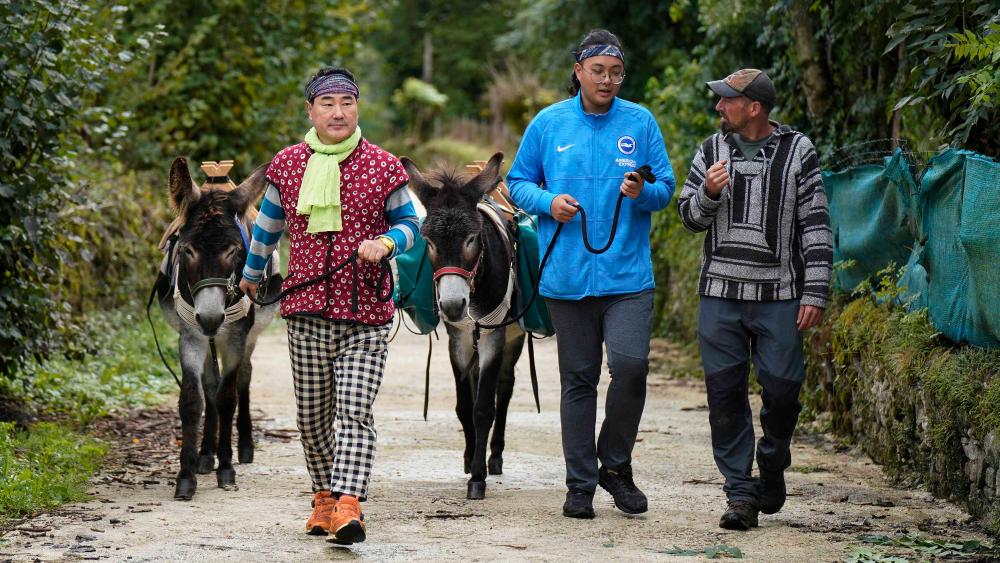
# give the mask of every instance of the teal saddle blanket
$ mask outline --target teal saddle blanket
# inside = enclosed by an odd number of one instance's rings
[[[435,330],[439,322],[434,293],[433,268],[428,258],[426,242],[419,236],[411,249],[396,258],[398,279],[394,296],[394,303],[409,320],[408,325],[411,330],[420,334],[427,334]],[[539,296],[532,301],[532,296],[536,289],[539,265],[539,246],[535,218],[526,214],[518,213],[514,240],[516,255],[516,288],[510,314],[515,315],[531,300],[531,305],[519,321],[520,328],[539,336],[551,336],[555,332],[543,299]]]

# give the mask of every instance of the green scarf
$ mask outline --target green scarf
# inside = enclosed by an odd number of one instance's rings
[[[305,141],[314,152],[309,159],[303,176],[296,209],[299,214],[309,216],[307,232],[312,233],[331,231],[337,232],[342,231],[340,192],[341,180],[340,165],[357,147],[362,136],[360,127],[356,127],[352,135],[343,141],[330,145],[324,144],[319,138],[314,127],[305,135]]]

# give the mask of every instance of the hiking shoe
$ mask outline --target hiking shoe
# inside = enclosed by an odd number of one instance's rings
[[[728,502],[728,506],[726,511],[721,518],[719,525],[721,528],[733,530],[749,530],[750,528],[758,526],[758,508],[748,501],[740,500],[732,500]]]
[[[313,511],[306,524],[306,532],[311,535],[327,535],[330,528],[331,516],[335,509],[337,502],[331,495],[330,491],[320,491],[316,493],[312,502]]]
[[[647,498],[636,486],[633,480],[631,466],[627,465],[618,470],[612,470],[602,466],[599,471],[599,485],[613,497],[615,506],[620,510],[629,514],[638,514],[646,512],[648,508]]]
[[[758,482],[758,500],[761,512],[765,514],[773,514],[778,512],[784,505],[786,498],[786,487],[783,474],[782,472],[771,474],[767,474],[762,472]]]
[[[330,541],[339,544],[348,545],[365,541],[366,537],[364,518],[359,501],[356,497],[349,495],[341,495],[331,516],[329,532],[335,537]]]
[[[595,517],[593,506],[593,493],[588,492],[576,489],[571,489],[567,492],[565,502],[563,508],[563,514],[565,517],[585,519],[591,519]]]

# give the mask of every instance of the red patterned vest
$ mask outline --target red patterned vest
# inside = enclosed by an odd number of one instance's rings
[[[385,209],[386,200],[391,193],[405,184],[408,178],[401,164],[395,156],[362,138],[357,149],[341,164],[341,209],[343,230],[339,232],[307,233],[308,216],[298,215],[296,209],[301,182],[309,158],[313,152],[305,142],[285,148],[276,154],[266,173],[266,177],[280,192],[290,244],[288,274],[282,289],[322,275],[349,257],[364,240],[375,238],[389,230]],[[353,321],[369,325],[380,325],[390,321],[394,312],[393,301],[379,302],[375,287],[379,266],[364,262],[341,269],[326,282],[320,282],[294,291],[281,301],[281,316],[286,317],[296,314],[320,315],[328,319]],[[357,312],[352,311],[352,292],[354,267],[359,273]],[[387,279],[378,291],[384,295],[389,288]]]

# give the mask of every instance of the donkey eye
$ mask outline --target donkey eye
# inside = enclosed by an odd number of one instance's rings
[[[476,239],[476,235],[471,235],[466,239],[465,243],[466,247],[473,247]]]
[[[193,259],[197,256],[194,250],[189,246],[185,246],[181,249],[185,257]]]
[[[436,247],[434,243],[429,240],[425,239],[428,249],[432,251],[432,252],[436,252]]]

